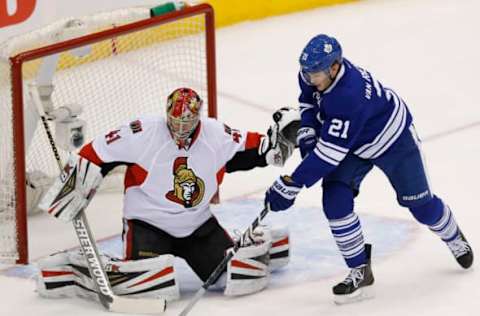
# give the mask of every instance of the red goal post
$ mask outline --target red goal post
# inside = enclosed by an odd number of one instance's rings
[[[149,18],[150,8],[124,9],[77,19],[63,20],[31,33],[10,40],[0,46],[0,108],[3,112],[0,121],[3,129],[0,148],[0,262],[28,263],[27,209],[33,208],[26,203],[33,199],[28,195],[32,187],[27,187],[26,182],[32,174],[41,173],[49,177],[58,175],[54,157],[28,92],[31,83],[53,87],[48,95],[55,109],[70,103],[80,104],[82,111],[78,117],[87,122],[86,140],[115,127],[141,114],[163,113],[167,94],[179,86],[193,87],[203,98],[210,117],[217,117],[216,96],[214,17],[212,7],[207,4],[201,4]],[[61,151],[62,160],[66,159],[67,151]]]

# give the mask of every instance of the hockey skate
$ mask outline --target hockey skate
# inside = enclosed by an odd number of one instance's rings
[[[454,256],[459,265],[465,269],[468,269],[473,263],[473,251],[471,247],[462,232],[459,230],[458,236],[453,240],[447,243],[450,250]]]
[[[373,288],[374,279],[371,267],[371,244],[365,244],[365,248],[367,256],[367,263],[352,269],[346,279],[333,287],[334,300],[336,304],[342,305],[343,304],[351,303],[374,297]]]

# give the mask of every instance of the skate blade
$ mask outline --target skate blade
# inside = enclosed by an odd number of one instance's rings
[[[335,304],[340,305],[348,304],[374,298],[375,296],[375,292],[373,286],[369,286],[363,287],[359,289],[353,293],[346,295],[334,295],[334,300]]]

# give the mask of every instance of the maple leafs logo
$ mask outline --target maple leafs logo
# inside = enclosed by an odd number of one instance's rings
[[[324,44],[324,52],[328,54],[332,52],[333,50],[333,46],[330,44]]]

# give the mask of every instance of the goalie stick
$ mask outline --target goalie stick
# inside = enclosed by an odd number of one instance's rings
[[[228,263],[233,257],[240,247],[240,242],[237,242],[234,246],[217,266],[212,273],[195,294],[188,304],[182,311],[178,316],[186,316],[191,310],[194,306],[202,297],[206,292],[206,291],[218,278],[224,271]],[[267,215],[270,210],[268,203],[249,227],[242,235],[240,240],[245,240],[255,229],[259,225],[261,220]]]
[[[73,225],[87,264],[90,275],[97,289],[97,294],[102,305],[109,311],[122,313],[149,314],[158,314],[163,313],[166,309],[166,299],[153,299],[131,298],[120,297],[114,294],[107,275],[102,265],[94,239],[89,227],[87,219],[83,208],[73,220]],[[40,97],[37,85],[28,85],[29,93],[41,119],[51,147],[61,173],[63,169],[60,156],[50,129],[47,120]]]

